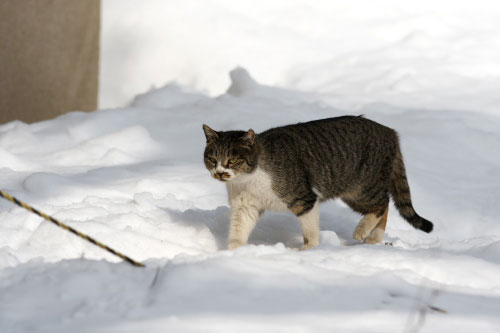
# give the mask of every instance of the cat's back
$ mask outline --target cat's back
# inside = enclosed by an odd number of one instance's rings
[[[361,116],[342,116],[344,117],[331,118],[274,128],[261,133],[257,136],[258,142],[262,150],[259,165],[270,174],[275,184],[281,184],[299,182],[304,179],[327,197],[332,197],[346,190],[354,183],[366,181],[377,176],[382,168],[386,168],[388,161],[392,161],[398,148],[398,136],[394,130]]]
[[[282,147],[293,146],[297,149],[315,147],[320,150],[335,147],[349,149],[353,151],[364,146],[368,141],[375,144],[380,143],[393,142],[397,141],[397,133],[392,129],[362,116],[343,116],[331,118],[323,119],[272,128],[257,135],[260,142],[266,148],[274,151]]]

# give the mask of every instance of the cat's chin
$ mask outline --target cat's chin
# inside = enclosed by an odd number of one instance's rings
[[[232,181],[234,177],[224,178],[218,178],[214,177],[214,179],[219,181],[220,182],[226,183]]]

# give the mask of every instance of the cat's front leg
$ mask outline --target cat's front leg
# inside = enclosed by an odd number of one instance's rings
[[[234,249],[247,243],[249,236],[262,212],[254,202],[248,198],[241,197],[231,201],[231,217],[228,241],[228,249]]]
[[[304,244],[301,248],[301,250],[306,250],[319,245],[320,224],[319,219],[320,216],[318,204],[317,200],[313,207],[305,212],[298,210],[304,208],[300,206],[294,207],[293,206],[292,211],[297,215],[302,231],[304,240]],[[297,212],[301,212],[298,215]]]

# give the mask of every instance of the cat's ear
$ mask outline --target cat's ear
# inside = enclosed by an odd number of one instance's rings
[[[207,125],[205,124],[203,124],[203,128],[206,138],[207,142],[214,141],[212,140],[217,140],[219,137],[219,133],[218,133]]]
[[[242,136],[242,140],[247,144],[251,146],[255,143],[255,132],[251,129],[250,129]]]

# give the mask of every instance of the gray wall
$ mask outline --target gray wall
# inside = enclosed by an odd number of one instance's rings
[[[0,123],[16,120],[32,122],[48,119],[72,110],[95,110],[97,106],[99,50],[100,0],[1,0],[0,5]]]

